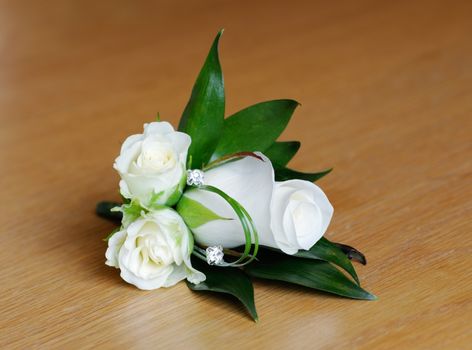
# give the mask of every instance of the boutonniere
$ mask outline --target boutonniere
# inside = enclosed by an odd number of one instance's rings
[[[305,173],[288,168],[287,164],[300,148],[298,141],[277,141],[299,103],[289,99],[273,100],[255,104],[225,118],[225,97],[223,77],[218,54],[218,45],[222,32],[219,31],[197,79],[177,129],[167,122],[158,120],[145,125],[142,133],[129,136],[122,145],[113,166],[121,178],[119,186],[124,203],[101,202],[96,206],[99,215],[119,222],[120,226],[107,236],[106,264],[119,269],[122,279],[145,291],[172,286],[184,280],[193,291],[212,291],[232,295],[244,305],[253,319],[258,320],[254,299],[252,278],[276,280],[296,284],[349,298],[371,300],[377,298],[362,288],[351,261],[367,262],[362,253],[347,245],[332,242],[324,237],[333,215],[333,208],[323,190],[313,183],[329,173],[330,169],[319,172]]]

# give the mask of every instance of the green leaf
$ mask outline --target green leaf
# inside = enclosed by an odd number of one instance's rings
[[[249,277],[244,272],[237,268],[231,267],[220,267],[210,266],[198,259],[194,258],[192,260],[192,266],[206,275],[206,280],[196,285],[187,281],[187,285],[191,290],[198,291],[208,291],[228,294],[235,297],[244,305],[251,316],[257,323],[258,317],[256,310],[254,299],[254,292],[252,283]]]
[[[314,173],[305,173],[297,171],[285,167],[283,168],[275,168],[275,177],[276,181],[284,181],[292,179],[297,179],[306,180],[312,182],[316,181],[331,172],[332,168],[320,172]]]
[[[176,209],[190,229],[194,229],[210,221],[217,220],[231,220],[231,218],[225,218],[218,215],[203,205],[199,202],[188,197],[183,195],[177,205]]]
[[[242,110],[224,120],[224,126],[221,138],[213,154],[212,159],[216,159],[226,155],[246,151],[250,152],[257,151],[263,152],[270,147],[283,131],[287,125],[295,109],[300,104],[293,100],[283,99],[285,100],[275,100],[259,103]]]
[[[337,246],[333,243],[326,239],[327,238],[322,237],[310,250],[306,251],[301,250],[293,256],[302,258],[323,260],[335,264],[343,269],[351,275],[358,285],[360,285],[359,279],[351,262],[343,251]]]
[[[218,43],[223,31],[219,31],[215,39],[205,62],[194,85],[190,98],[186,106],[179,124],[179,130],[191,135],[192,141],[188,155],[192,157],[193,168],[201,168],[203,164],[207,163],[216,147],[222,133],[224,119],[225,99],[223,77],[218,55]]]
[[[366,266],[367,262],[365,255],[361,252],[359,251],[355,248],[345,244],[332,242],[332,244],[336,246],[346,255],[349,260],[354,260]]]
[[[266,279],[282,281],[296,284],[334,294],[355,299],[371,300],[375,300],[376,297],[363,289],[344,275],[343,273],[326,261],[305,259],[287,256],[286,257],[278,255],[278,257],[269,262],[255,262],[245,267],[245,272],[254,277]]]
[[[264,151],[264,154],[270,159],[274,166],[280,168],[285,167],[288,163],[295,155],[299,149],[301,145],[299,141],[290,141],[286,142],[274,142],[268,149]]]

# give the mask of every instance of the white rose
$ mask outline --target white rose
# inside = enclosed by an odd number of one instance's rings
[[[274,188],[270,205],[271,219],[271,230],[278,247],[287,254],[295,254],[299,249],[308,250],[323,236],[327,229],[331,220],[334,210],[327,197],[321,189],[313,183],[302,180],[289,180],[282,182],[276,182]]]
[[[186,278],[192,283],[197,284],[205,280],[205,275],[191,267],[190,256],[193,249],[193,237],[180,216],[173,209],[165,208],[146,214],[112,236],[108,242],[108,248],[105,255],[107,259],[106,264],[120,269],[122,278],[127,282],[141,289],[146,290],[156,289],[162,287],[169,287]]]
[[[120,155],[116,158],[114,166],[121,176],[120,191],[125,198],[138,199],[141,205],[148,208],[156,204],[174,205],[179,199],[185,185],[187,152],[191,142],[190,136],[181,132],[176,132],[168,122],[154,122],[144,125],[144,133],[129,136],[122,145]]]
[[[222,165],[205,172],[205,184],[219,188],[240,203],[248,212],[255,224],[261,245],[280,249],[288,254],[294,254],[300,249],[308,250],[323,236],[330,222],[333,212],[333,208],[320,188],[308,181],[294,180],[279,182],[274,182],[274,171],[269,159],[260,153],[256,153],[264,159],[260,160],[253,157],[248,157]],[[237,247],[245,243],[245,237],[239,219],[226,201],[216,194],[195,188],[185,191],[184,196],[198,202],[216,214],[211,220],[197,227],[191,227],[196,241],[201,244],[208,246],[221,245],[227,248]],[[178,207],[185,221],[185,213],[189,211]],[[213,219],[218,216],[224,219]]]
[[[276,243],[270,230],[270,210],[269,205],[272,194],[274,179],[274,172],[270,160],[261,153],[257,153],[263,160],[248,156],[239,160],[229,162],[204,172],[204,181],[206,185],[210,185],[220,189],[240,203],[248,212],[255,224],[259,237],[259,244],[275,247]],[[192,188],[184,192],[184,196],[198,202],[213,212],[224,220],[211,220],[198,227],[190,227],[197,242],[207,246],[221,245],[226,248],[236,247],[245,243],[245,238],[240,221],[230,205],[217,194],[196,188]],[[186,221],[187,213],[192,212],[191,208],[186,210],[179,203],[177,209]]]

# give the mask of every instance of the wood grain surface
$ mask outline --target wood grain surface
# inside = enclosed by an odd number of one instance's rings
[[[0,213],[0,345],[1,349],[170,348],[201,349],[223,348],[322,349],[464,349],[472,347],[472,275],[471,271],[472,191],[472,1],[181,1],[147,2],[115,1],[56,1],[0,1],[0,187],[2,203]],[[95,202],[104,199],[118,199],[118,177],[111,165],[127,135],[141,131],[143,123],[154,119],[157,113],[176,125],[216,30],[226,27],[220,48],[227,93],[227,115],[258,101],[277,98],[294,98],[302,102],[282,140],[301,139],[303,147],[291,165],[305,171],[334,167],[334,172],[319,182],[335,206],[335,216],[326,237],[356,246],[368,256],[368,266],[356,266],[364,287],[380,297],[376,302],[353,301],[287,285],[255,281],[255,294],[261,320],[257,325],[230,299],[192,292],[184,285],[145,293],[121,281],[117,270],[104,266],[105,243],[101,240],[114,226],[94,215]]]

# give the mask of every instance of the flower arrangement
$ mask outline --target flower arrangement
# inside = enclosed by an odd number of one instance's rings
[[[350,246],[332,242],[323,237],[332,218],[333,208],[324,192],[314,182],[329,173],[331,169],[313,173],[304,173],[287,168],[287,164],[299,149],[300,143],[296,141],[284,142],[276,141],[287,125],[298,103],[289,99],[266,101],[246,108],[225,119],[224,115],[225,103],[224,82],[218,55],[219,31],[197,79],[176,131],[169,123],[158,120],[144,125],[144,133],[129,136],[124,142],[114,165],[121,178],[119,185],[123,203],[101,202],[97,204],[97,214],[120,222],[120,226],[107,237],[106,264],[120,270],[121,278],[143,290],[149,290],[172,286],[184,279],[193,291],[209,291],[231,294],[244,305],[253,319],[258,319],[254,301],[252,278],[268,279],[291,283],[354,299],[375,300],[375,296],[361,288],[358,277],[350,260],[366,263],[364,255]]]

